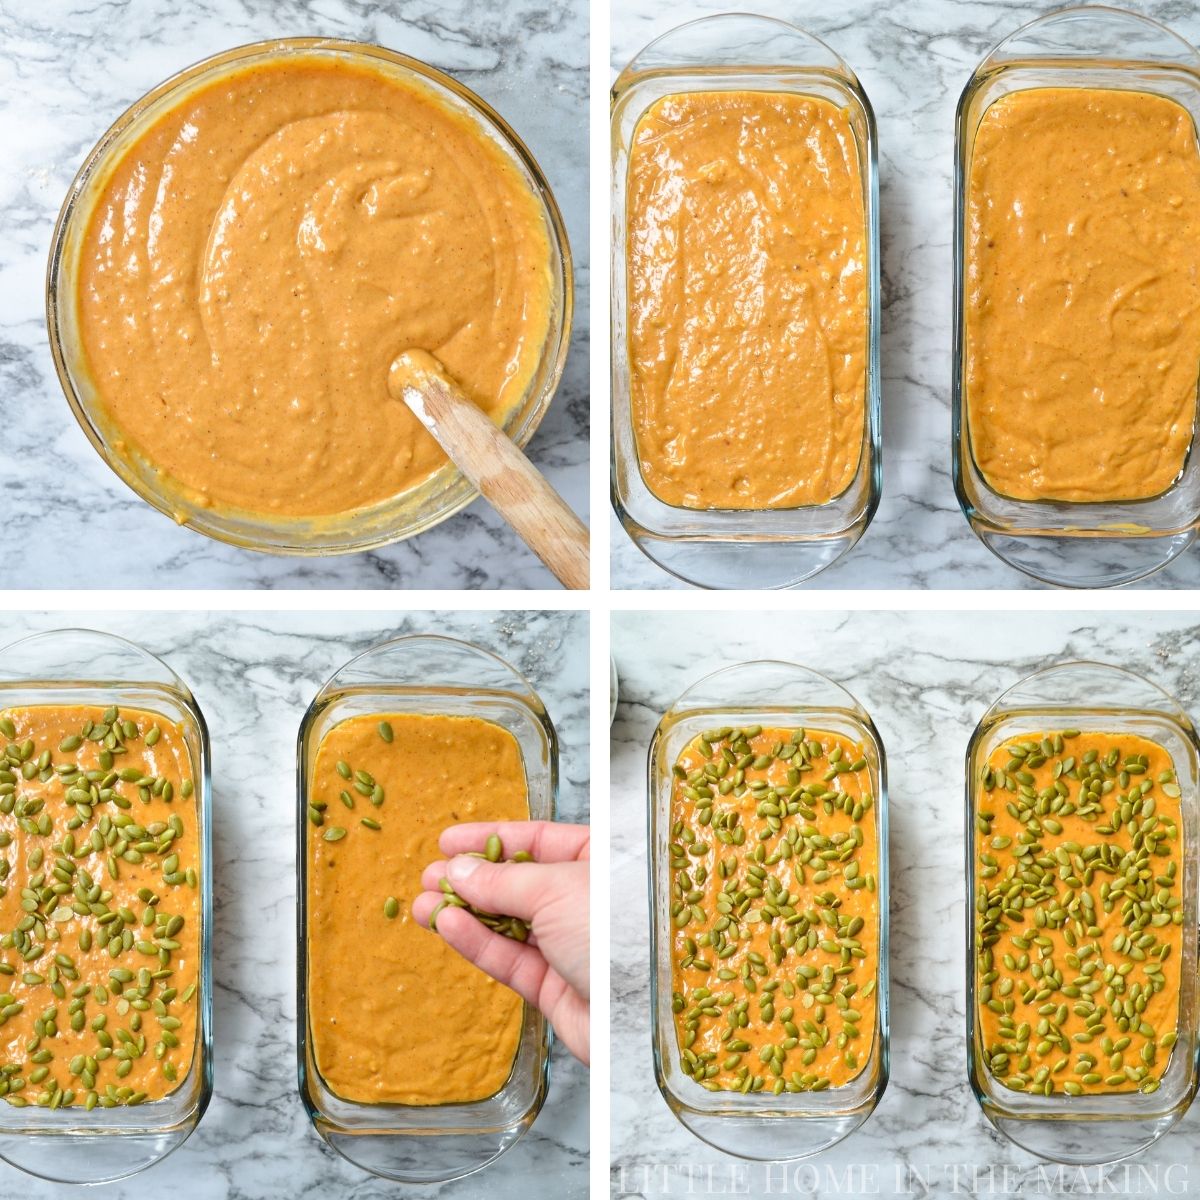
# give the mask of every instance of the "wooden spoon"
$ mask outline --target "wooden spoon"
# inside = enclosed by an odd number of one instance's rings
[[[589,531],[524,454],[490,418],[470,401],[433,355],[416,349],[403,352],[391,364],[388,383],[389,395],[407,405],[467,479],[476,487],[566,588],[580,590],[589,586]]]

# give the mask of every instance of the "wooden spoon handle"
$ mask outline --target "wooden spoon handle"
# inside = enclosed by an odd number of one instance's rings
[[[396,357],[389,374],[389,394],[407,405],[442,447],[461,472],[499,512],[565,587],[578,590],[589,586],[589,534],[586,527],[510,438],[467,398],[435,357],[421,350],[409,350]]]

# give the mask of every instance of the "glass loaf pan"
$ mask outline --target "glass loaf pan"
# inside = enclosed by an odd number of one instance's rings
[[[966,195],[974,139],[986,108],[1008,92],[1037,87],[1130,89],[1162,96],[1182,105],[1200,124],[1200,55],[1187,43],[1151,19],[1104,6],[1062,9],[1034,20],[997,44],[976,67],[958,102],[955,131],[955,219],[952,472],[957,500],[975,535],[1003,561],[1044,582],[1073,587],[1112,586],[1132,582],[1165,566],[1193,543],[1200,518],[1200,456],[1196,452],[1195,432],[1182,472],[1169,489],[1155,497],[1139,501],[1099,503],[1014,500],[992,489],[975,461],[970,440],[965,389]]]
[[[181,726],[191,760],[199,852],[200,922],[196,1041],[189,1072],[165,1098],[132,1107],[46,1109],[31,1105],[20,1109],[0,1103],[0,1158],[32,1175],[62,1183],[100,1183],[128,1177],[156,1163],[183,1143],[199,1123],[211,1098],[213,1078],[212,1007],[212,858],[210,744],[206,721],[189,689],[165,663],[136,645],[112,635],[80,629],[67,629],[30,636],[0,650],[0,708],[57,705],[118,705],[156,713]]]
[[[1200,987],[1197,980],[1198,913],[1197,890],[1200,885],[1200,741],[1189,717],[1174,699],[1146,679],[1123,669],[1091,662],[1073,662],[1047,668],[1014,685],[993,703],[972,733],[966,756],[966,826],[964,839],[968,893],[966,909],[966,1027],[969,1076],[972,1090],[988,1121],[1017,1145],[1046,1159],[1065,1164],[1095,1164],[1119,1160],[1154,1143],[1183,1116],[1196,1093],[1200,1063]],[[977,1013],[975,922],[976,891],[975,820],[981,803],[980,774],[991,753],[1008,738],[1031,733],[1070,730],[1137,734],[1164,747],[1171,754],[1180,788],[1184,914],[1178,1037],[1157,1092],[1040,1096],[1007,1089],[991,1072],[985,1061]]]
[[[872,108],[856,76],[841,58],[812,34],[786,22],[748,14],[728,14],[695,20],[660,37],[638,53],[622,71],[613,88],[611,122],[612,162],[612,455],[611,500],[623,527],[643,554],[682,580],[707,588],[780,588],[795,585],[831,565],[860,539],[878,506],[881,487],[881,398],[879,352],[879,251],[876,131]],[[634,131],[647,108],[665,95],[688,91],[737,89],[796,93],[828,99],[848,112],[857,140],[865,209],[867,250],[867,356],[864,433],[857,473],[849,488],[828,504],[785,509],[749,511],[693,510],[668,506],[648,490],[639,467],[630,406],[626,226],[627,179]]]
[[[803,1158],[831,1147],[865,1123],[883,1096],[889,1075],[889,966],[888,807],[884,748],[869,715],[845,689],[812,670],[785,662],[758,661],[720,669],[691,686],[677,698],[659,722],[651,742],[647,763],[652,1035],[655,1078],[660,1091],[674,1115],[692,1133],[722,1151],[742,1158],[767,1161]],[[862,743],[875,799],[879,936],[876,1015],[869,1057],[853,1080],[839,1088],[783,1094],[710,1092],[682,1071],[672,1001],[672,938],[670,861],[672,768],[682,749],[701,731],[716,725],[806,726],[841,734]]]
[[[302,720],[297,747],[297,1045],[299,1092],[309,1117],[321,1138],[349,1161],[381,1177],[413,1183],[443,1182],[478,1171],[514,1145],[529,1129],[545,1102],[550,1072],[549,1024],[533,1006],[525,1005],[519,1045],[511,1074],[501,1090],[482,1101],[436,1105],[364,1104],[343,1100],[328,1087],[317,1070],[312,1050],[307,994],[307,855],[309,782],[323,735],[340,722],[357,714],[406,712],[481,718],[507,729],[519,743],[526,775],[530,816],[534,820],[554,819],[558,781],[558,737],[539,696],[518,672],[494,655],[471,644],[440,636],[410,635],[374,647],[345,664],[321,688]]]

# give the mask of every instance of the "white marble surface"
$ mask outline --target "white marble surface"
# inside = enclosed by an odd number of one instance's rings
[[[972,533],[958,507],[950,477],[953,121],[958,97],[978,61],[994,43],[1057,3],[1022,4],[1007,0],[921,0],[899,4],[884,0],[843,0],[830,4],[759,0],[741,7],[724,0],[693,0],[683,9],[651,0],[612,0],[612,77],[649,41],[688,19],[740,7],[797,22],[828,42],[854,69],[872,102],[878,122],[882,247],[883,499],[866,536],[846,557],[805,586],[812,588],[1008,588],[1037,586],[990,554]],[[614,588],[686,588],[640,554],[610,513]],[[1158,18],[1194,44],[1200,40],[1200,8],[1179,0],[1120,0],[1121,5]],[[1194,548],[1142,587],[1179,588],[1200,586],[1200,550]]]
[[[117,5],[93,0],[0,0],[0,230],[0,423],[5,431],[0,463],[0,554],[20,548],[25,586],[73,587],[81,577],[100,587],[185,587],[506,588],[555,586],[551,576],[496,514],[481,501],[419,538],[371,553],[328,559],[279,559],[235,549],[178,527],[137,498],[99,459],[70,414],[51,361],[44,320],[44,276],[52,227],[72,176],[95,141],[128,105],[164,78],[203,57],[246,42],[286,35],[321,35],[370,41],[416,56],[452,73],[494,105],[520,133],[539,160],[563,209],[576,262],[576,320],[567,374],[528,452],[585,520],[588,503],[588,261],[587,174],[588,25],[586,0],[511,0],[485,5],[472,0],[253,0],[125,0]]]
[[[662,1195],[765,1194],[820,1198],[850,1195],[1056,1195],[1039,1187],[1032,1157],[991,1131],[975,1103],[967,1083],[964,1014],[964,884],[961,851],[962,760],[972,727],[999,693],[1044,664],[1087,657],[1131,667],[1174,694],[1193,715],[1200,713],[1200,627],[1194,614],[817,613],[615,614],[612,645],[622,697],[612,735],[612,897],[612,1026],[624,1051],[612,1061],[613,1195],[657,1200]],[[827,674],[850,690],[874,718],[887,753],[891,831],[891,1081],[871,1120],[841,1145],[791,1172],[744,1165],[703,1145],[679,1125],[655,1088],[651,1064],[645,830],[645,773],[648,742],[663,712],[688,685],[719,666],[764,657],[792,660]],[[1135,1176],[1129,1194],[1183,1194],[1169,1184],[1200,1192],[1200,1112],[1197,1105],[1165,1139],[1133,1163],[1157,1175],[1158,1193]],[[926,1190],[907,1173],[911,1167],[931,1184]],[[1089,1193],[1076,1178],[1074,1195]],[[642,1168],[659,1163],[646,1179]]]
[[[127,1183],[88,1189],[88,1195],[118,1200],[154,1195],[189,1200],[280,1200],[393,1197],[416,1192],[362,1173],[326,1148],[308,1123],[297,1092],[295,1034],[295,741],[302,714],[323,682],[352,655],[401,632],[440,632],[470,640],[499,654],[528,677],[546,704],[561,739],[560,815],[567,820],[588,819],[588,617],[561,613],[296,614],[266,612],[255,614],[122,614],[42,615],[0,614],[0,646],[26,633],[79,624],[129,637],[161,657],[191,686],[208,722],[213,744],[214,814],[215,1093],[197,1132],[174,1155]],[[579,1199],[587,1194],[588,1098],[586,1072],[563,1048],[555,1046],[549,1100],[529,1135],[483,1174],[462,1183],[420,1189],[421,1196],[463,1200],[484,1190],[497,1200],[525,1200],[530,1196]],[[38,1183],[0,1162],[0,1196],[61,1200],[69,1189]]]

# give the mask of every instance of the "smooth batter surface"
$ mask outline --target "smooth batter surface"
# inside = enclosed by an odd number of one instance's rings
[[[817,97],[768,92],[706,91],[665,96],[649,107],[637,124],[630,157],[627,199],[628,325],[632,416],[641,471],[649,490],[669,505],[695,509],[763,509],[825,504],[850,486],[860,459],[866,408],[866,223],[857,145],[847,112]]]
[[[411,903],[421,892],[420,877],[425,866],[441,857],[437,839],[444,828],[457,822],[528,819],[527,785],[519,746],[509,732],[485,720],[438,715],[370,714],[348,718],[326,733],[318,750],[309,799],[308,917],[308,1016],[317,1066],[328,1087],[345,1099],[362,1103],[441,1104],[483,1099],[497,1092],[508,1079],[519,1043],[523,1012],[521,998],[473,966],[412,918]],[[398,915],[389,919],[384,908],[390,896],[398,902]],[[394,740],[385,742],[378,725],[387,722]],[[381,826],[377,831],[363,824],[364,818]]]
[[[200,953],[199,833],[190,759],[182,729],[160,715],[132,709],[108,710],[93,706],[37,707],[0,710],[0,1032],[0,1094],[14,1105],[106,1107],[154,1101],[173,1091],[188,1076],[196,1042]]]
[[[966,216],[965,387],[972,454],[990,487],[1017,500],[1116,501],[1154,497],[1167,489],[1181,472],[1193,436],[1200,357],[1200,156],[1193,119],[1184,108],[1165,98],[1137,92],[1082,88],[1036,89],[1008,93],[988,107],[979,123],[970,158]]]
[[[976,831],[978,1016],[985,1058],[993,1074],[1014,1090],[1067,1095],[1155,1090],[1169,1060],[1177,1029],[1184,911],[1180,790],[1169,753],[1158,744],[1130,733],[1030,733],[1006,741],[990,755],[982,779]]]
[[[871,780],[860,744],[825,731],[751,727],[708,730],[688,744],[676,763],[672,803],[671,888],[673,1006],[683,1070],[710,1090],[793,1092],[837,1088],[855,1077],[869,1061],[874,1032],[879,930],[878,852]]]
[[[486,136],[423,88],[344,62],[295,57],[237,71],[192,93],[153,124],[121,158],[96,203],[83,241],[78,280],[81,332],[87,365],[106,414],[123,439],[200,503],[280,516],[308,517],[342,513],[383,501],[418,484],[448,460],[404,405],[388,399],[387,371],[397,353],[415,347],[435,353],[478,405],[499,422],[519,403],[537,365],[548,328],[551,299],[550,248],[538,203],[521,177]]]

